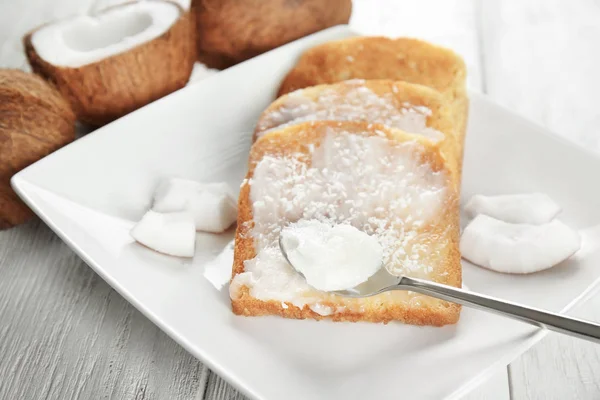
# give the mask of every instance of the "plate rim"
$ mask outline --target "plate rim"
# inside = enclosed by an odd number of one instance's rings
[[[46,225],[100,277],[148,319],[187,351],[246,396],[258,400],[268,400],[257,393],[237,375],[206,354],[200,346],[195,346],[157,316],[114,278],[109,274],[104,272],[100,265],[82,248],[43,210],[43,206],[31,197],[27,186],[44,189],[28,180],[27,176],[34,167],[43,160],[50,160],[58,156],[63,151],[75,151],[78,146],[84,145],[87,134],[39,160],[15,174],[11,179],[10,183],[15,192]],[[498,359],[492,364],[450,393],[446,395],[445,399],[458,399],[476,388],[502,367],[507,366],[548,334],[548,330],[540,328],[505,356]],[[474,98],[503,111],[543,136],[550,140],[558,141],[561,145],[570,147],[594,158],[600,163],[600,154],[575,141],[566,138],[495,101],[484,93],[468,89],[469,98]],[[244,68],[248,63],[257,62],[264,57],[301,41],[339,31],[354,35],[362,35],[347,24],[341,24],[304,37],[231,67],[216,74],[235,69]],[[557,313],[565,314],[575,306],[583,304],[589,296],[600,289],[600,275]],[[110,133],[110,129],[105,129],[117,121],[127,118],[153,104],[165,101],[170,97],[186,90],[189,86],[198,85],[213,78],[213,76],[194,82],[190,82],[187,86],[118,119],[94,131],[94,135]]]

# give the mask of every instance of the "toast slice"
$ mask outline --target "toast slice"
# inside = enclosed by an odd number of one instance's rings
[[[254,139],[272,130],[306,121],[358,121],[381,124],[393,128],[400,129],[413,134],[420,134],[439,144],[447,164],[452,171],[459,175],[461,163],[462,141],[457,134],[457,129],[453,115],[448,107],[444,107],[444,97],[437,91],[428,87],[401,81],[383,80],[360,80],[356,79],[333,84],[319,85],[297,90],[276,99],[260,116],[254,134]]]
[[[352,79],[384,79],[399,80],[431,87],[442,94],[455,115],[459,136],[464,139],[468,114],[468,101],[465,84],[466,76],[466,67],[462,58],[450,50],[420,40],[409,38],[392,39],[383,37],[356,37],[326,43],[312,48],[304,52],[297,64],[288,74],[281,84],[278,96],[306,87],[322,84],[327,84]]]
[[[350,299],[315,290],[285,262],[277,244],[279,232],[287,223],[308,219],[350,224],[377,238],[384,249],[384,264],[391,273],[424,278],[457,287],[461,286],[461,269],[459,249],[459,203],[452,174],[447,168],[438,146],[425,138],[375,124],[327,121],[323,122],[307,122],[272,131],[258,139],[251,149],[248,173],[240,192],[232,278],[230,288],[233,313],[246,316],[277,315],[288,318],[331,319],[337,321],[353,321],[388,322],[394,320],[412,324],[438,326],[455,323],[459,319],[460,306],[409,291],[394,291],[363,299]]]

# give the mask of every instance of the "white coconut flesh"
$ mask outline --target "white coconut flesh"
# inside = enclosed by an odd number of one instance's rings
[[[464,208],[470,218],[480,214],[484,214],[503,221],[513,223],[540,224],[550,222],[561,211],[561,207],[547,195],[542,193],[526,193],[522,194],[515,194],[491,196],[477,195],[472,196],[466,204]]]
[[[130,233],[135,240],[149,248],[158,252],[173,256],[186,257],[194,257],[196,233],[193,216],[187,212],[165,213],[159,213],[151,210],[146,213],[138,223],[133,228]]]
[[[573,255],[581,246],[581,239],[578,233],[560,221],[554,220],[548,223],[538,225],[509,223],[481,214],[474,219],[465,229],[461,237],[460,248],[463,257],[474,264],[500,272],[519,274],[531,273],[553,267]]]
[[[162,181],[157,188],[154,195],[153,210],[160,212],[167,212],[186,211],[193,215],[196,230],[205,232],[218,233],[226,230],[237,220],[237,205],[233,193],[228,185],[224,182],[212,183],[201,183],[191,180],[176,178],[170,178]]]
[[[44,26],[32,34],[31,39],[32,46],[39,57],[50,64],[57,66],[76,68],[84,66],[130,50],[135,47],[158,37],[170,29],[181,15],[181,11],[175,4],[159,1],[141,1],[111,8],[102,13],[95,16],[79,16],[64,20]]]

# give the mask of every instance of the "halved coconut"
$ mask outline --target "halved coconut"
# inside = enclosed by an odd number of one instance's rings
[[[176,3],[160,0],[148,0],[111,7],[94,16],[79,16],[45,25],[25,36],[24,41],[27,57],[34,71],[53,82],[72,106],[80,120],[95,125],[105,124],[184,86],[190,77],[196,57],[194,25],[192,14],[185,11]]]
[[[26,221],[34,214],[18,197],[10,187],[10,179],[15,173],[75,139],[75,116],[69,105],[55,89],[41,78],[33,74],[17,70],[0,69],[0,229],[5,229]]]
[[[196,29],[199,60],[212,68],[225,68],[304,36],[335,25],[348,23],[352,8],[351,0],[203,0],[192,0],[191,7],[196,16]]]

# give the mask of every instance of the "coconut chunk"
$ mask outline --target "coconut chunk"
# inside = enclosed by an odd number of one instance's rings
[[[167,178],[162,180],[156,188],[154,194],[152,209],[159,212],[171,212],[182,211],[185,209],[190,198],[203,189],[203,185],[195,181],[181,178]]]
[[[461,237],[460,248],[463,257],[474,264],[500,272],[518,274],[532,273],[553,267],[573,255],[581,246],[581,239],[578,233],[560,221],[554,220],[548,223],[539,225],[509,223],[481,214],[476,217],[465,229]]]
[[[215,233],[223,232],[233,224],[237,217],[237,205],[233,194],[229,186],[225,182],[213,183],[201,183],[190,180],[178,178],[170,178],[162,181],[157,188],[154,195],[153,210],[162,212],[186,211],[193,214],[196,230]]]
[[[477,195],[472,196],[466,204],[464,208],[469,216],[474,217],[480,214],[484,214],[503,221],[513,223],[540,224],[550,222],[561,211],[561,207],[547,195],[542,193],[525,193],[523,194],[515,194],[491,196]]]
[[[150,210],[142,218],[133,228],[130,233],[135,240],[151,249],[164,254],[182,257],[193,257],[195,250],[195,232],[194,219],[192,215],[186,212],[164,213],[160,213]]]

